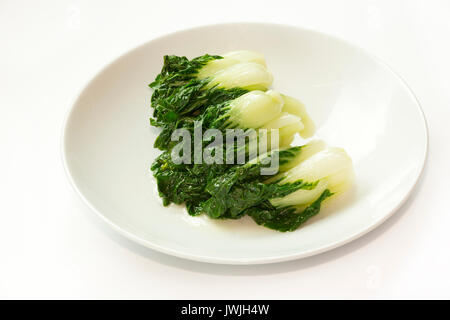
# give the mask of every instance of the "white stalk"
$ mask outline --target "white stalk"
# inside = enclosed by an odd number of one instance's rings
[[[229,105],[230,109],[229,114],[230,116],[229,123],[245,129],[251,128],[255,129],[260,127],[279,115],[283,106],[283,100],[280,94],[274,91],[270,90],[266,92],[255,90],[247,93],[231,101]]]
[[[300,180],[307,182],[314,182],[318,181],[318,185],[313,190],[299,190],[290,194],[284,198],[271,199],[270,202],[275,206],[305,205],[309,204],[318,198],[325,189],[329,189],[334,194],[343,192],[352,184],[353,178],[353,168],[352,161],[345,151],[340,148],[329,147],[310,156],[291,169],[279,175],[278,178],[283,178],[282,183],[294,182]]]
[[[282,95],[285,103],[282,111],[295,115],[301,118],[304,128],[298,133],[304,138],[308,138],[313,135],[315,131],[315,127],[314,123],[308,114],[305,107],[303,103],[296,99],[285,95]]]
[[[254,62],[242,62],[227,67],[211,75],[211,80],[206,87],[210,88],[216,86],[219,88],[229,88],[227,89],[238,87],[250,90],[267,90],[271,85],[273,81],[273,77],[269,71],[262,65]]]
[[[264,56],[260,54],[255,52],[242,50],[243,51],[235,51],[231,52],[221,55],[224,59],[216,59],[209,62],[200,70],[197,76],[200,80],[212,76],[218,72],[223,70],[229,67],[239,63],[246,62],[257,63],[266,68],[266,62]]]

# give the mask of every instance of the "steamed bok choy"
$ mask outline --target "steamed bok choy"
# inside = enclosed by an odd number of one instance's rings
[[[194,121],[201,121],[204,129],[214,128],[223,129],[237,128],[244,129],[258,129],[262,138],[267,133],[268,144],[270,147],[272,138],[270,134],[272,129],[277,129],[279,134],[276,145],[283,147],[289,146],[297,133],[306,139],[314,130],[314,125],[304,109],[289,108],[295,113],[290,113],[285,110],[286,105],[285,101],[290,98],[272,90],[264,92],[259,90],[252,90],[234,99],[224,102],[206,107],[197,117],[184,118],[176,128],[183,128],[193,130],[194,125]],[[170,148],[169,136],[163,132],[157,140],[157,144],[161,145],[160,139],[165,139],[164,147]]]
[[[270,152],[266,157],[272,156],[275,152],[279,154],[281,173],[272,177],[262,176],[257,171],[264,161],[260,158],[249,162],[242,166],[234,167],[225,174],[211,180],[206,186],[205,190],[211,194],[210,198],[199,205],[199,211],[204,212],[213,218],[238,218],[243,215],[249,215],[259,224],[281,231],[293,231],[304,222],[319,212],[322,202],[331,196],[345,191],[351,184],[353,179],[352,162],[344,150],[338,148],[326,147],[322,141],[315,141],[308,145]]]
[[[153,111],[152,125],[163,129],[154,146],[164,151],[168,149],[172,132],[178,128],[189,126],[193,119],[203,112],[206,107],[219,104],[236,98],[251,90],[267,90],[273,81],[273,77],[265,66],[265,60],[261,55],[248,51],[236,51],[223,56],[204,55],[189,61],[186,57],[172,56],[165,56],[162,71],[149,86],[154,90],[151,100]]]
[[[351,186],[353,177],[352,161],[343,149],[328,147],[323,141],[315,140],[301,146],[291,146],[297,134],[306,139],[314,135],[315,125],[302,102],[294,98],[270,89],[273,79],[261,54],[250,51],[234,51],[220,56],[207,54],[190,60],[179,56],[165,56],[162,71],[149,86],[154,90],[150,101],[154,112],[150,124],[162,129],[153,145],[163,151],[151,166],[163,204],[185,204],[189,214],[194,216],[204,214],[214,219],[235,219],[248,216],[263,226],[280,231],[292,231],[320,211],[322,203],[330,197],[343,192]],[[199,128],[204,132],[209,129],[216,129],[224,135],[231,129],[254,130],[258,140],[267,140],[269,148],[255,158],[247,151],[248,141],[245,147],[246,157],[244,163],[230,163],[225,161],[226,153],[217,151],[226,148],[224,140],[220,142],[215,150],[216,161],[209,163],[198,163],[194,161],[194,154],[188,154],[187,159],[191,161],[181,163],[174,161],[172,156],[178,141],[172,141],[172,135],[176,129],[184,129],[192,134]],[[275,162],[279,164],[276,171],[262,175],[262,171]],[[202,134],[201,146],[206,147],[212,140]],[[183,142],[182,146],[193,147],[193,141]]]
[[[218,106],[212,106],[205,114],[209,115],[211,110],[216,109],[215,118],[211,124],[206,123],[207,127],[218,128],[236,128],[266,130],[263,132],[268,134],[268,145],[271,146],[271,138],[270,133],[272,129],[278,129],[278,140],[277,145],[284,147],[289,146],[297,133],[305,138],[309,137],[314,131],[314,125],[304,109],[296,108],[297,104],[293,103],[294,99],[283,95],[275,91],[271,90],[264,92],[257,90],[253,90],[237,98]],[[286,109],[286,99],[290,102],[289,109],[294,113],[289,113]]]

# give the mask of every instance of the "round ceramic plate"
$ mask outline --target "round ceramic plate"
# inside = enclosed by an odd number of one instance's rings
[[[423,168],[427,150],[427,130],[423,114],[417,101],[408,87],[390,68],[364,51],[339,39],[313,31],[282,25],[241,23],[208,26],[177,32],[151,41],[125,54],[103,69],[78,95],[67,118],[63,140],[63,156],[68,175],[78,193],[90,207],[110,225],[125,236],[147,247],[180,257],[213,263],[246,264],[266,263],[289,260],[313,255],[336,247],[355,239],[377,226],[396,211],[408,196],[418,179]],[[163,207],[156,191],[156,184],[149,170],[150,164],[160,152],[152,147],[158,132],[149,125],[151,92],[148,85],[161,70],[163,54],[184,55],[191,58],[207,53],[217,54],[244,49],[263,53],[275,80],[272,88],[303,100],[318,129],[315,137],[325,140],[329,145],[343,147],[353,159],[356,177],[354,188],[322,209],[321,213],[294,232],[282,233],[263,228],[247,218],[233,221],[212,220],[205,217],[190,217],[182,206]]]

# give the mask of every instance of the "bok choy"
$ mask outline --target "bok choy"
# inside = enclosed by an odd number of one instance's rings
[[[194,216],[204,214],[214,219],[238,219],[246,216],[250,217],[258,224],[279,231],[292,231],[318,213],[324,201],[350,188],[353,180],[353,168],[351,159],[343,149],[327,146],[323,141],[313,140],[302,146],[292,146],[297,135],[305,139],[312,137],[315,132],[315,126],[303,103],[292,97],[270,89],[273,79],[262,54],[250,51],[235,51],[218,56],[206,54],[190,60],[186,57],[171,55],[165,56],[161,72],[149,86],[154,90],[151,99],[153,113],[150,123],[161,130],[153,146],[163,151],[152,164],[151,169],[156,179],[159,193],[164,205],[175,204],[185,204],[189,214]],[[252,139],[246,140],[243,146],[230,149],[234,153],[243,150],[245,155],[243,162],[228,162],[229,150],[226,138],[219,138],[238,128],[244,135],[252,129],[256,134],[257,142],[267,139],[268,148],[261,150],[258,144],[259,155],[254,155],[249,151]],[[193,137],[200,136],[200,154],[196,152],[198,146],[194,140],[176,140],[174,133],[183,131]],[[205,155],[206,151],[210,152],[215,161],[197,163],[196,159]],[[271,169],[274,163],[278,164],[275,171],[262,172],[266,169]],[[184,156],[182,162],[174,160],[174,155]],[[213,135],[207,135],[209,130],[215,130]]]

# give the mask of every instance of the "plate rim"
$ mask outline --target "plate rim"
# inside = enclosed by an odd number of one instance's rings
[[[429,129],[425,114],[418,98],[403,77],[384,61],[367,50],[347,40],[337,36],[305,27],[287,24],[264,22],[228,22],[224,23],[206,24],[165,33],[142,43],[130,49],[124,51],[118,56],[101,67],[78,89],[66,108],[60,137],[60,150],[65,174],[72,188],[87,206],[92,211],[114,230],[126,238],[140,245],[153,250],[180,258],[205,263],[233,265],[255,265],[276,263],[300,259],[317,255],[347,244],[367,234],[382,224],[397,212],[409,198],[417,186],[423,174],[428,157],[429,143]],[[369,57],[379,64],[396,77],[415,102],[423,123],[425,142],[420,168],[410,189],[390,212],[382,216],[376,221],[367,227],[355,232],[351,235],[318,248],[312,249],[294,254],[273,255],[269,257],[253,258],[228,258],[190,253],[156,244],[152,242],[139,237],[117,225],[95,208],[79,189],[70,171],[67,158],[66,139],[68,123],[78,101],[86,89],[106,70],[129,54],[151,43],[169,36],[215,27],[231,27],[236,25],[247,26],[257,26],[266,27],[270,26],[295,29],[339,41]]]

